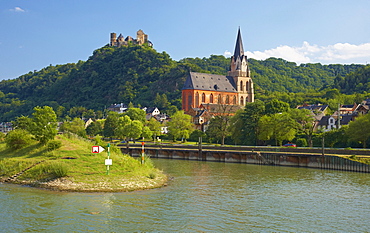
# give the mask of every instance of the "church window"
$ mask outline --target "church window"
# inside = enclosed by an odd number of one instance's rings
[[[221,104],[222,103],[222,99],[220,93],[218,96],[218,103]]]
[[[189,110],[192,106],[192,97],[190,94],[188,97],[188,108]]]
[[[198,108],[199,106],[199,96],[198,91],[195,96],[195,107]]]
[[[240,105],[244,106],[244,100],[243,95],[240,99]]]
[[[205,103],[205,95],[206,94],[202,93],[202,103]]]
[[[249,82],[247,80],[246,85],[246,90],[248,93],[250,89],[249,86]]]
[[[233,104],[236,105],[237,103],[237,99],[235,95],[233,98]]]
[[[240,81],[240,91],[243,91],[243,83],[244,82]]]
[[[226,104],[229,104],[229,95],[227,95],[226,98]]]
[[[211,94],[210,97],[210,103],[213,103],[213,94]]]

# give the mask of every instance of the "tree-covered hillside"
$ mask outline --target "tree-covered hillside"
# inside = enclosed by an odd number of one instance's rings
[[[34,107],[48,105],[56,109],[63,109],[67,110],[81,106],[85,108],[102,111],[113,103],[123,103],[127,104],[131,102],[135,105],[150,106],[161,104],[162,107],[167,108],[174,106],[181,109],[181,89],[189,71],[222,74],[226,75],[229,68],[230,59],[223,56],[212,55],[208,58],[188,58],[177,61],[172,60],[166,52],[159,53],[154,49],[147,46],[130,45],[126,47],[110,47],[106,46],[96,50],[88,60],[72,64],[49,66],[39,71],[32,72],[11,80],[4,80],[0,82],[0,121],[9,121],[20,115],[29,115]],[[364,83],[362,87],[357,85],[355,91],[366,91],[369,69],[361,65],[337,65],[303,64],[299,66],[295,63],[275,58],[270,58],[263,61],[249,59],[253,79],[256,86],[256,92],[264,95],[274,92],[312,92],[321,88],[341,88],[347,93],[351,93],[353,80]]]

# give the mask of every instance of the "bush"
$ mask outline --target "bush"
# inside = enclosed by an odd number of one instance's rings
[[[62,146],[62,142],[60,141],[54,140],[52,140],[48,142],[47,145],[47,149],[48,151],[52,151],[58,149]]]
[[[308,145],[307,140],[304,138],[298,138],[296,141],[297,146],[300,147],[307,147]]]
[[[16,129],[12,131],[11,131],[6,135],[5,140],[7,147],[12,149],[15,150],[23,148],[29,145],[33,142],[31,134],[27,131],[22,129]]]
[[[0,141],[4,141],[5,137],[5,134],[2,132],[0,132]]]

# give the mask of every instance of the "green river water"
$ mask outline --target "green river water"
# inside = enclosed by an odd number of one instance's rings
[[[0,232],[370,232],[370,174],[301,168],[267,166],[179,160],[153,159],[156,166],[163,170],[172,177],[167,187],[151,190],[126,193],[77,193],[57,192],[8,184],[0,184]]]

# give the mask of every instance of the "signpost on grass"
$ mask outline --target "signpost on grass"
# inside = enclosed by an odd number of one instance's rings
[[[108,158],[106,159],[105,160],[105,165],[107,166],[106,173],[108,176],[109,174],[109,166],[113,165],[112,164],[112,159],[110,159],[110,143],[108,143],[107,150],[108,154]],[[104,151],[105,149],[103,147],[99,146],[92,146],[92,153],[100,153]]]

